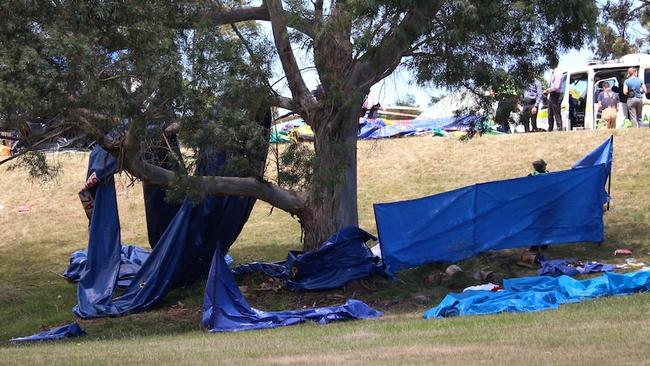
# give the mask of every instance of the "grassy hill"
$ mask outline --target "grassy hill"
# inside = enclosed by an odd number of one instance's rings
[[[379,278],[320,294],[299,294],[258,290],[262,278],[249,278],[240,283],[254,306],[268,310],[308,307],[342,302],[344,298],[355,296],[386,312],[381,319],[320,326],[308,324],[280,329],[229,334],[209,334],[200,328],[200,314],[203,290],[202,284],[173,291],[155,311],[125,317],[80,322],[89,336],[68,342],[15,347],[6,343],[7,339],[73,320],[71,309],[76,301],[76,288],[60,276],[72,251],[86,246],[88,224],[76,194],[85,178],[87,154],[52,154],[51,159],[60,162],[65,172],[54,182],[30,182],[23,171],[0,169],[0,226],[3,234],[0,243],[0,364],[157,364],[215,364],[232,363],[273,364],[432,364],[483,364],[524,363],[573,364],[594,361],[604,364],[640,364],[650,359],[650,297],[646,294],[565,306],[558,311],[425,321],[421,319],[422,311],[435,305],[449,289],[435,284],[431,276],[444,268],[434,265],[403,272],[395,283]],[[419,137],[359,143],[359,193],[360,227],[376,234],[372,204],[429,195],[479,182],[527,175],[532,160],[544,158],[552,171],[565,169],[609,136],[609,130],[482,137],[466,142],[445,138]],[[581,259],[620,263],[624,260],[610,254],[615,248],[630,247],[636,259],[650,261],[650,130],[615,130],[611,211],[606,213],[606,240],[601,247],[588,244],[553,247],[547,253],[554,258],[576,256]],[[259,201],[230,254],[239,262],[283,259],[288,249],[299,249],[299,225],[290,216]],[[147,245],[141,187],[121,177],[117,186],[123,242]],[[496,266],[481,256],[462,264],[465,268]],[[507,275],[530,275],[535,271],[523,268],[500,269]],[[17,213],[17,205],[31,205],[31,212]]]

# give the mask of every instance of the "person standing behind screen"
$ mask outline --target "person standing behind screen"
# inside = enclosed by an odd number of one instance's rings
[[[523,124],[525,132],[533,131],[533,132],[537,130],[537,113],[541,104],[542,98],[542,88],[540,80],[535,80],[534,82],[529,84],[524,90],[522,102],[522,111],[520,115],[520,122]]]
[[[548,125],[549,123],[548,131],[553,131],[554,127],[554,124],[557,124],[557,129],[558,131],[562,130],[561,104],[562,78],[562,74],[557,67],[557,60],[552,60],[551,65],[553,68],[549,83],[549,88],[544,91],[548,94]]]
[[[629,112],[630,118],[638,129],[642,126],[642,118],[643,96],[647,91],[645,86],[640,78],[637,77],[637,69],[632,67],[628,69],[627,75],[628,77],[624,82],[624,92],[628,97],[627,104]]]
[[[611,90],[608,82],[603,82],[602,85],[603,90],[599,94],[597,98],[598,103],[598,107],[602,112],[601,117],[605,122],[608,129],[616,128],[616,122],[618,111],[617,107],[619,102],[618,95]]]
[[[622,80],[620,83],[620,87],[615,85],[611,87],[611,90],[616,93],[617,93],[619,100],[619,109],[621,110],[623,117],[623,121],[630,118],[629,117],[629,116],[627,104],[627,95],[624,94],[622,84]]]

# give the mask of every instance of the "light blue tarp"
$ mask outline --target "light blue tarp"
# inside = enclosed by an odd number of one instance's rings
[[[399,270],[434,262],[453,263],[486,251],[541,245],[581,242],[600,242],[604,240],[603,205],[609,199],[604,189],[611,162],[611,149],[602,147],[612,143],[610,139],[583,159],[580,167],[553,173],[478,184],[431,196],[412,200],[374,205],[383,260],[388,274],[393,275]]]
[[[552,309],[558,308],[560,304],[573,303],[600,297],[627,295],[650,290],[650,271],[640,271],[623,274],[619,274],[611,272],[598,277],[584,280],[577,280],[569,276],[551,277],[547,276],[506,279],[504,283],[504,290],[495,292],[487,291],[470,291],[449,294],[435,307],[424,313],[424,319],[460,316],[493,314],[505,312],[528,312]]]

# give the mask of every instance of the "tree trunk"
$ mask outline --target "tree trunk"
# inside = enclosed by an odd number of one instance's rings
[[[306,208],[300,216],[304,237],[303,250],[316,250],[326,239],[337,231],[344,227],[358,224],[357,197],[357,135],[359,112],[359,107],[345,109],[333,116],[329,116],[325,113],[318,113],[316,118],[321,120],[313,121],[315,140],[314,146],[316,154],[312,184],[308,195]]]

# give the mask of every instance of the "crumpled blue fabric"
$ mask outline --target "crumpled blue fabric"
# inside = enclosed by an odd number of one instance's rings
[[[377,317],[383,314],[373,309],[366,304],[358,300],[350,299],[344,305],[291,311],[266,312],[252,308],[248,303],[238,287],[230,270],[223,259],[222,255],[216,250],[206,287],[203,309],[203,326],[212,332],[226,332],[250,330],[292,325],[307,321],[312,321],[322,325],[332,322]]]
[[[556,259],[550,260],[543,256],[540,256],[538,260],[541,266],[537,273],[540,276],[558,276],[562,275],[573,276],[580,274],[585,274],[612,271],[616,269],[616,265],[605,264],[597,262],[588,262],[581,266],[572,264],[577,262],[575,258]]]
[[[346,227],[330,237],[317,250],[308,252],[296,251],[289,251],[286,262],[262,263],[256,262],[240,265],[233,269],[233,274],[238,275],[249,273],[261,273],[274,277],[285,279],[287,287],[290,291],[317,291],[338,288],[352,281],[363,278],[376,273],[383,274],[383,267],[379,259],[374,256],[365,243],[369,240],[377,240],[374,236],[357,227]]]
[[[475,291],[459,293],[450,293],[435,307],[430,309],[423,314],[425,319],[459,316],[494,314],[505,312],[531,312],[558,308],[562,304],[573,303],[605,296],[620,296],[650,290],[650,271],[639,271],[622,274],[608,272],[601,276],[583,280],[579,280],[564,275],[557,277],[544,276],[509,279],[504,280],[504,290],[496,292],[486,291]]]
[[[125,288],[129,286],[131,282],[146,260],[150,256],[150,251],[140,247],[132,245],[122,245],[120,260],[120,266],[117,281],[117,287],[121,288]],[[73,252],[70,257],[70,262],[68,267],[63,274],[69,280],[73,282],[78,282],[81,277],[86,270],[87,250],[85,249]],[[226,255],[225,259],[228,265],[231,265],[234,261],[230,255]]]
[[[78,337],[86,335],[86,332],[79,326],[77,322],[73,322],[73,323],[57,327],[29,336],[13,338],[9,341],[14,343],[27,342],[45,341],[54,340],[59,340],[67,338]]]
[[[121,288],[127,287],[151,253],[147,250],[133,245],[122,245],[120,252],[120,263],[117,286]],[[70,257],[70,263],[63,275],[71,281],[77,282],[86,270],[87,250],[86,249],[73,252]]]
[[[572,276],[580,274],[577,268],[569,264],[574,262],[577,260],[574,258],[558,259],[548,260],[543,256],[538,257],[538,261],[541,267],[536,273],[540,276],[558,276],[563,275]]]

